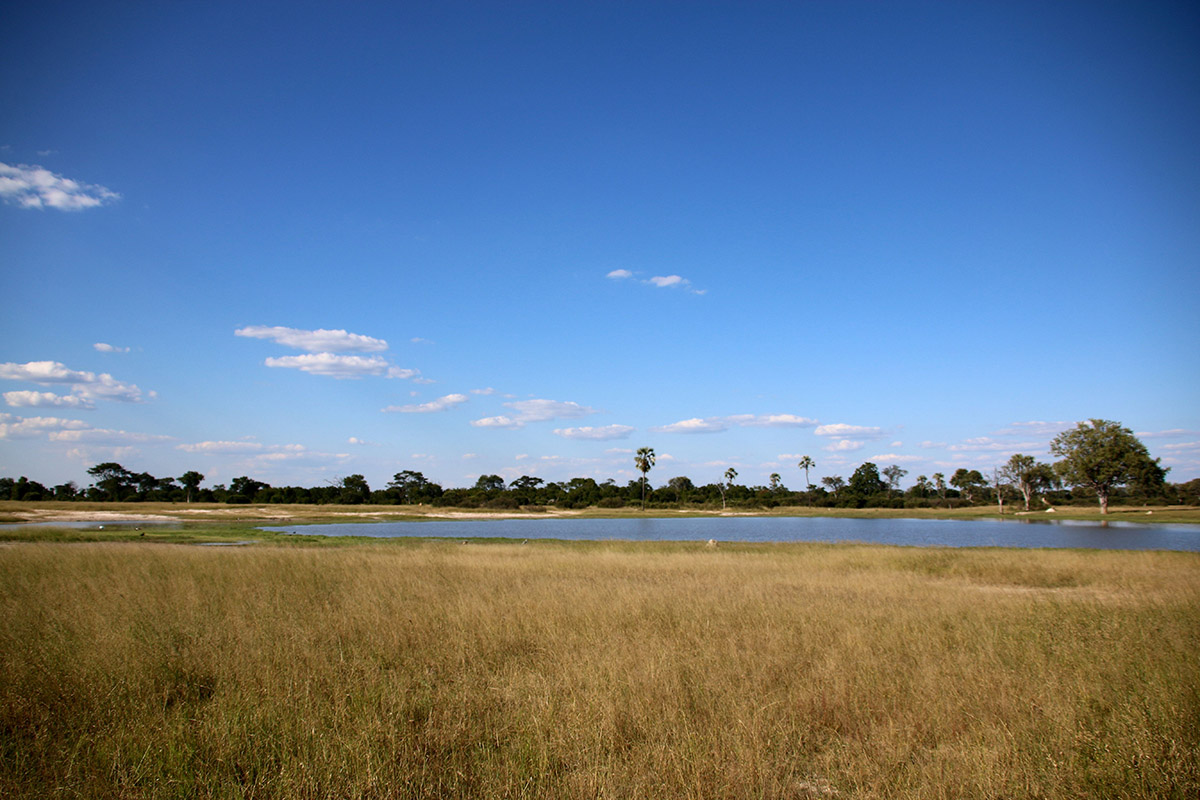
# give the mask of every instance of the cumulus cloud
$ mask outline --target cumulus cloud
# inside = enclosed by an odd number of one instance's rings
[[[1156,432],[1137,432],[1136,435],[1140,438],[1172,438],[1196,436],[1200,435],[1200,431],[1185,429],[1170,429]]]
[[[494,394],[495,390],[491,387],[485,387],[487,388],[475,389],[469,391],[473,394],[485,396]]]
[[[524,427],[526,423],[548,421],[556,419],[565,419],[580,418],[597,412],[593,409],[570,401],[559,401],[544,399],[532,399],[503,403],[505,407],[512,409],[517,413],[510,415],[502,415],[471,421],[472,426],[514,429]]]
[[[385,340],[348,332],[340,329],[334,330],[321,329],[307,330],[276,326],[248,326],[235,330],[235,335],[248,338],[267,339],[282,345],[312,353],[374,353],[386,351],[389,347]]]
[[[86,409],[94,409],[94,404],[87,398],[76,395],[59,395],[49,392],[40,392],[23,390],[6,392],[3,395],[6,403],[11,407],[62,407]]]
[[[628,438],[635,428],[631,426],[615,424],[601,427],[575,427],[552,430],[554,434],[567,439],[592,440],[612,440]]]
[[[468,396],[461,394],[450,394],[426,403],[395,406],[389,406],[383,409],[383,412],[408,413],[431,413],[443,411],[468,401]]]
[[[511,417],[503,415],[496,416],[472,420],[470,424],[476,427],[490,428],[513,429],[519,428],[524,426],[524,422],[519,421]]]
[[[763,415],[745,414],[739,414],[720,417],[693,418],[650,429],[654,432],[665,433],[718,433],[733,427],[810,427],[817,425],[815,420],[791,414],[767,414]]]
[[[262,452],[264,445],[258,442],[250,441],[205,441],[196,443],[185,443],[177,445],[176,449],[192,453],[228,455],[226,454],[242,454]]]
[[[94,349],[100,352],[109,353],[126,353],[130,352],[130,347],[119,347],[106,343],[98,342],[93,344]]]
[[[120,199],[120,195],[102,186],[82,183],[64,177],[39,166],[21,165],[15,166],[0,162],[0,196],[5,202],[25,208],[51,208],[67,211],[76,211],[100,206]]]
[[[127,402],[142,402],[143,393],[136,385],[121,383],[106,373],[96,374],[91,372],[71,370],[61,363],[53,361],[38,361],[19,364],[11,362],[0,364],[0,378],[23,381],[46,385],[70,384],[74,394],[88,400],[99,398]],[[155,396],[152,391],[149,396]]]
[[[379,446],[379,443],[362,439],[352,436],[348,438],[347,443],[356,446]]]
[[[160,442],[170,441],[173,437],[162,435],[158,435],[97,428],[62,430],[49,433],[48,437],[51,441],[62,442],[94,444],[113,445],[125,445],[133,443]]]
[[[842,439],[825,446],[823,449],[829,452],[850,452],[859,450],[865,446],[865,442],[846,439]]]
[[[818,436],[861,439],[871,439],[882,438],[885,434],[880,427],[858,426],[841,423],[818,426],[814,432]]]
[[[952,452],[991,452],[1006,451],[1017,452],[1040,449],[1045,446],[1043,442],[1029,441],[1023,442],[999,441],[986,437],[975,437],[958,444],[949,445],[946,449]]]
[[[900,464],[918,462],[924,460],[921,456],[890,453],[871,455],[868,460],[872,462],[884,462]]]
[[[652,432],[663,433],[685,433],[689,434],[702,433],[715,433],[727,430],[730,425],[722,418],[710,418],[706,419],[693,418],[650,429]]]
[[[677,274],[658,275],[645,279],[640,279],[636,282],[658,288],[678,289],[699,295],[705,294],[705,290],[694,289],[690,280]],[[634,278],[635,273],[626,269],[615,269],[606,274],[606,278],[614,280],[626,280]]]
[[[76,420],[63,419],[54,417],[19,417],[15,415],[0,412],[0,439],[34,438],[61,431],[82,430],[90,427],[87,423]]]
[[[392,368],[384,358],[377,356],[340,355],[325,352],[295,356],[273,357],[265,359],[266,366],[276,368],[294,368],[311,374],[344,379],[352,379],[367,376],[379,376],[386,375],[393,378],[389,373]]]
[[[1012,423],[1009,427],[995,431],[993,435],[1002,436],[1010,436],[1017,435],[1022,436],[1037,435],[1052,436],[1073,427],[1075,423],[1064,421],[1028,421]]]
[[[760,427],[811,427],[817,425],[817,421],[812,419],[790,414],[772,414],[770,415],[753,415],[747,418],[739,418],[738,425]]]

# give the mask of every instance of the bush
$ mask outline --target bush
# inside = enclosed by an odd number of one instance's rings
[[[623,508],[626,504],[623,498],[617,497],[609,497],[602,499],[596,504],[598,508]]]
[[[244,495],[238,494],[234,494],[228,496],[225,502],[228,504],[250,504],[250,499]]]

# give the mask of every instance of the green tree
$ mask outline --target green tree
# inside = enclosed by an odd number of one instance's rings
[[[387,485],[388,494],[402,504],[417,504],[427,501],[435,500],[443,494],[442,486],[431,482],[419,471],[404,470],[394,475],[392,480]]]
[[[205,476],[199,472],[193,471],[187,471],[176,480],[184,487],[185,491],[186,502],[191,503],[193,493],[197,491]]]
[[[897,491],[901,479],[908,474],[908,471],[894,464],[885,468],[882,472],[890,490]]]
[[[496,494],[505,490],[505,481],[498,475],[481,475],[473,488],[478,491],[481,491],[490,494]]]
[[[231,481],[229,488],[229,493],[236,496],[245,497],[247,501],[253,501],[257,493],[263,489],[270,488],[269,484],[252,479],[247,476],[239,476]]]
[[[88,474],[96,478],[95,485],[104,495],[104,499],[114,501],[120,500],[124,494],[132,489],[134,476],[117,462],[105,462],[96,465],[87,470]]]
[[[543,479],[526,475],[522,475],[521,477],[511,482],[508,489],[515,494],[519,503],[523,505],[530,505],[536,502],[538,488],[544,483]]]
[[[985,480],[982,474],[977,470],[969,470],[959,467],[950,479],[950,485],[958,489],[966,499],[968,503],[974,503],[975,493],[985,485]]]
[[[945,477],[943,473],[938,472],[933,474],[932,478],[934,488],[940,499],[944,501],[946,498],[946,484]]]
[[[816,463],[809,455],[805,455],[799,460],[798,467],[805,471],[805,476],[806,488],[810,489],[812,488],[812,484],[809,478],[809,470],[816,467]]]
[[[641,447],[636,452],[634,461],[636,468],[642,473],[641,486],[642,491],[641,495],[642,509],[645,510],[645,499],[646,477],[647,473],[653,468],[656,458],[653,448],[647,447]]]
[[[1033,494],[1040,490],[1053,485],[1055,478],[1054,470],[1050,465],[1039,462],[1034,457],[1017,453],[1013,455],[1000,471],[1000,478],[1009,482],[1022,494],[1024,501],[1024,510],[1029,512],[1031,498]]]
[[[861,500],[865,500],[883,492],[886,486],[879,473],[877,466],[871,462],[865,462],[855,470],[848,483],[848,492]]]
[[[772,473],[769,477],[769,490],[772,492],[778,492],[782,487],[782,479],[780,473]]]
[[[1061,433],[1052,440],[1050,446],[1051,453],[1061,459],[1054,466],[1056,473],[1069,485],[1086,487],[1096,492],[1102,514],[1107,514],[1110,495],[1113,489],[1133,483],[1145,488],[1152,488],[1156,478],[1160,487],[1166,472],[1159,464],[1159,459],[1152,459],[1143,443],[1128,429],[1113,421],[1093,419],[1088,422],[1079,422],[1075,428]]]
[[[846,482],[843,477],[834,475],[825,477],[821,479],[822,484],[836,497],[846,486]]]
[[[339,501],[343,504],[364,504],[370,499],[370,490],[369,485],[364,476],[360,474],[354,474],[343,478],[340,482]]]
[[[738,474],[735,468],[731,466],[724,472],[724,482],[719,484],[722,500],[722,508],[726,509],[726,495],[728,490],[732,488],[734,480]]]
[[[691,479],[685,476],[672,477],[668,482],[668,486],[675,490],[679,502],[686,503],[690,494],[696,489]]]

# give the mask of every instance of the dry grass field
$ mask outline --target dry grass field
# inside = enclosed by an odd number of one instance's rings
[[[257,798],[1196,798],[1200,786],[1200,555],[1189,553],[910,549],[837,545],[705,546],[686,544],[483,544],[389,542],[329,548],[271,546],[217,547],[140,543],[22,543],[0,546],[0,797]]]

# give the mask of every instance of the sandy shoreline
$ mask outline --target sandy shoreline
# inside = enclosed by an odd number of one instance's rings
[[[162,522],[192,520],[244,520],[248,519],[278,521],[342,518],[382,521],[399,516],[409,517],[416,516],[438,519],[533,519],[558,518],[579,515],[577,511],[518,512],[424,511],[387,512],[374,510],[352,511],[322,511],[317,507],[296,514],[289,510],[258,506],[235,506],[227,508],[182,508],[169,514],[147,512],[143,513],[133,510],[111,511],[100,510],[34,509],[17,511],[14,515],[24,522],[35,523],[58,522],[100,522],[133,521]]]

